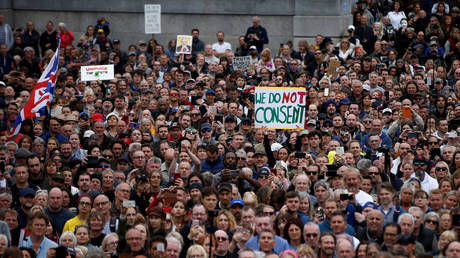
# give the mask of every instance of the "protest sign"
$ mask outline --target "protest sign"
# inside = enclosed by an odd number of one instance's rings
[[[95,65],[93,66],[82,66],[81,69],[81,80],[84,81],[105,80],[110,80],[114,79],[114,65]]]
[[[179,35],[178,34],[176,43],[177,41],[176,53],[179,54],[191,54],[192,48],[192,40],[193,40],[192,36],[184,35]]]
[[[241,70],[246,70],[251,64],[251,56],[240,56],[238,57],[233,57],[232,60],[233,69],[234,71]]]
[[[146,4],[148,5],[144,5],[145,28],[145,34],[160,34],[161,32],[161,5],[155,4]]]
[[[306,88],[275,87],[255,87],[255,128],[265,127],[275,129],[289,129],[304,128],[306,99]]]

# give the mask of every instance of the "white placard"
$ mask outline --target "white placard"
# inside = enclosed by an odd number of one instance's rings
[[[145,34],[160,34],[161,32],[161,5],[155,4],[148,4],[144,5],[145,26]]]
[[[81,80],[84,81],[105,80],[110,80],[114,79],[114,66],[113,64],[111,65],[102,65],[86,66],[82,66],[81,69]]]
[[[240,56],[238,57],[233,57],[232,60],[233,69],[234,71],[241,70],[246,70],[251,64],[251,60],[252,60],[251,56]]]
[[[289,129],[304,128],[305,119],[306,93],[306,88],[275,87],[255,87],[255,128],[265,127],[275,129]]]

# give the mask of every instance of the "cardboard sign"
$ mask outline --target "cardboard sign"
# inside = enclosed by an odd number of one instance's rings
[[[160,34],[161,32],[161,5],[153,4],[146,4],[148,5],[144,5],[145,27],[145,34]]]
[[[240,56],[238,57],[233,57],[232,60],[233,69],[234,71],[241,70],[246,70],[251,64],[251,56]]]
[[[341,63],[339,60],[330,60],[329,63],[329,65],[327,69],[327,75],[329,75],[329,78],[333,79],[337,78],[338,72],[338,67],[340,67]]]
[[[255,87],[255,128],[265,127],[275,129],[289,129],[304,128],[306,109],[306,88],[275,87]]]
[[[81,69],[81,80],[84,81],[105,80],[110,80],[114,79],[114,66],[113,64],[111,65],[102,65],[86,66],[82,66]]]

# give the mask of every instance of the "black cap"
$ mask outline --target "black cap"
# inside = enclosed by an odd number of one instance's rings
[[[218,187],[218,192],[220,192],[224,190],[226,190],[230,192],[232,192],[232,187],[230,183],[224,182],[225,183],[221,183]]]
[[[120,42],[120,40],[116,39],[114,39],[113,42],[113,44],[119,44]]]

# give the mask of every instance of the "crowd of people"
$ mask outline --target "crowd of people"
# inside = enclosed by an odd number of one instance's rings
[[[111,39],[110,33],[117,30],[103,17],[78,38],[65,23],[47,22],[45,31],[40,34],[32,21],[27,21],[26,28],[9,26],[0,15],[0,257],[131,257],[136,258],[279,257],[283,258],[348,257],[460,257],[460,15],[460,0],[359,0],[353,7],[353,23],[346,28],[338,41],[317,34],[313,44],[301,39],[296,46],[289,38],[276,50],[268,49],[269,33],[256,15],[236,47],[227,42],[223,31],[216,32],[217,42],[202,42],[198,27],[190,31],[193,41],[191,54],[176,54],[176,41],[160,42],[153,39],[122,47],[128,39]],[[305,126],[292,130],[254,127],[254,91],[259,87],[306,87]],[[13,135],[10,130],[30,96],[38,79],[58,47],[62,49],[59,59],[59,73],[48,115],[23,120],[19,134]],[[81,81],[80,66],[114,64],[115,79],[104,81]],[[235,56],[251,56],[251,65],[243,70],[233,69],[232,61]]]

